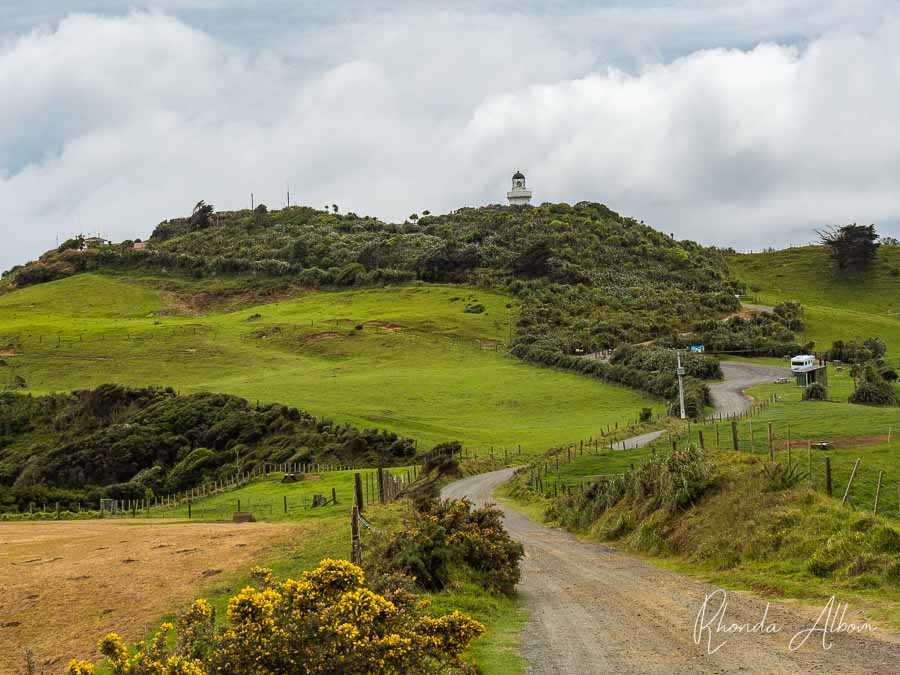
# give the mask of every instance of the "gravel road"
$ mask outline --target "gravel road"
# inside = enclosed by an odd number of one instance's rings
[[[779,378],[792,376],[789,367],[779,367],[740,362],[720,362],[724,377],[724,381],[709,386],[716,413],[724,415],[737,414],[749,408],[752,400],[742,392],[748,387],[760,384],[770,383]]]
[[[786,603],[771,603],[766,614],[766,602],[733,592],[729,593],[723,626],[764,623],[779,630],[768,634],[701,631],[699,644],[694,640],[695,622],[707,595],[717,591],[714,587],[656,567],[600,544],[584,542],[563,530],[546,528],[515,511],[504,509],[506,525],[512,536],[524,544],[523,574],[519,589],[530,615],[523,639],[523,656],[530,662],[529,673],[577,674],[698,673],[900,673],[900,642],[880,632],[850,635],[845,632],[827,635],[833,648],[824,650],[821,632],[813,633],[802,647],[792,653],[788,645],[795,633],[815,627],[822,609]],[[492,490],[510,478],[513,468],[472,477],[449,485],[443,491],[444,497],[468,497],[480,503],[490,501]],[[715,612],[722,604],[720,594],[713,597],[701,625],[716,626]],[[863,624],[864,619],[851,604],[843,622]],[[722,642],[726,643],[711,655],[708,643],[711,636],[713,650]]]
[[[838,624],[836,618],[830,623],[824,609],[783,602],[771,603],[733,592],[727,593],[727,608],[719,619],[724,591],[652,565],[600,544],[581,541],[566,531],[544,527],[513,510],[503,509],[509,533],[526,547],[519,590],[530,613],[521,651],[530,664],[529,673],[577,674],[698,673],[900,673],[900,638],[882,631],[826,632],[823,627]],[[751,405],[742,389],[789,375],[789,369],[740,363],[722,363],[726,382],[711,386],[718,413],[737,413]],[[444,488],[443,497],[467,497],[479,503],[491,502],[491,492],[512,476],[512,468],[463,479]],[[836,607],[835,611],[845,624],[863,626],[866,617],[851,605],[843,616]],[[796,634],[815,628],[804,644],[794,651],[789,647]],[[658,432],[625,441],[625,447],[636,447],[654,440]],[[734,625],[757,629],[753,631],[729,630]],[[698,617],[709,595],[706,613]]]

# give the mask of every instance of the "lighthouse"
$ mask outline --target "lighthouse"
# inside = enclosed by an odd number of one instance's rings
[[[511,206],[520,206],[529,205],[532,195],[531,191],[526,189],[525,180],[525,176],[518,170],[512,177],[512,189],[507,193],[507,197]]]

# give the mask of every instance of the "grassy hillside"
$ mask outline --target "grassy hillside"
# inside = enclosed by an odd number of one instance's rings
[[[765,305],[787,300],[799,301],[804,305],[805,339],[815,340],[817,349],[824,350],[836,339],[862,339],[875,335],[882,337],[889,346],[888,358],[900,356],[900,246],[882,246],[872,267],[867,272],[841,273],[835,271],[825,250],[820,247],[806,247],[766,253],[728,256],[728,264],[734,276],[747,284],[749,291]]]
[[[519,309],[510,334],[510,352],[523,360],[577,371],[581,362],[569,356],[662,337],[674,338],[697,320],[715,320],[738,308],[723,254],[690,241],[679,241],[597,203],[583,202],[571,205],[563,203],[524,208],[496,206],[460,209],[444,215],[412,215],[405,223],[385,223],[373,218],[296,206],[271,213],[264,208],[175,219],[160,223],[142,249],[134,249],[131,241],[102,246],[79,239],[70,240],[35,261],[4,273],[0,289],[23,288],[91,271],[118,272],[132,276],[148,273],[197,281],[197,291],[207,296],[222,276],[230,277],[233,293],[241,282],[250,293],[288,293],[310,289],[360,288],[417,281],[476,285],[516,297]],[[598,366],[592,376],[638,388],[672,400],[677,393],[673,375],[645,389],[642,373],[613,372]],[[211,293],[223,300],[220,287]]]
[[[254,305],[251,292],[244,309],[195,315],[167,278],[86,274],[17,290],[0,296],[0,349],[5,366],[0,366],[0,387],[24,379],[24,392],[41,393],[87,388],[110,382],[134,386],[170,386],[182,393],[205,391],[230,393],[255,401],[281,403],[364,428],[378,427],[417,439],[422,447],[457,438],[469,447],[512,447],[520,443],[526,452],[596,434],[602,425],[636,418],[642,406],[662,410],[662,406],[635,392],[556,370],[531,366],[494,349],[507,339],[510,324],[516,322],[518,303],[508,296],[468,286],[419,285],[334,292],[309,292],[265,305]],[[210,293],[232,281],[205,282]]]

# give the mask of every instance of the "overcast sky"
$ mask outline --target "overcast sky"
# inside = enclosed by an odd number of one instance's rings
[[[283,207],[288,182],[296,203],[340,208],[396,221],[414,212],[502,202],[514,170],[523,170],[537,202],[595,200],[683,238],[746,249],[809,242],[816,226],[854,222],[875,223],[882,234],[900,235],[900,15],[893,0],[710,0],[419,2],[392,0],[323,3],[292,0],[159,0],[149,4],[94,0],[2,0],[0,9],[0,269],[32,259],[62,236],[99,231],[113,239],[147,236],[158,221],[186,213],[201,197],[222,210],[249,206],[251,192],[271,208]]]

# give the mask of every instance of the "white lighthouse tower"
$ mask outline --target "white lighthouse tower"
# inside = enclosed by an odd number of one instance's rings
[[[529,205],[532,195],[531,191],[526,189],[525,180],[525,176],[518,170],[512,177],[512,189],[507,194],[510,206],[520,206]]]

